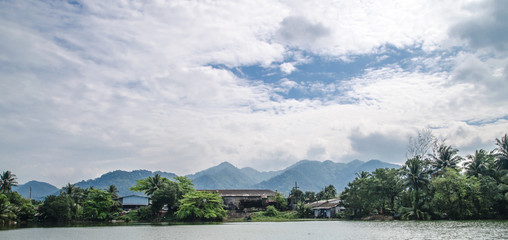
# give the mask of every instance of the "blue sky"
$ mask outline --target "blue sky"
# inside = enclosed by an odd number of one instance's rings
[[[409,138],[423,129],[432,129],[433,134],[460,150],[459,154],[465,156],[478,148],[493,149],[495,140],[508,132],[508,33],[508,3],[499,0],[429,1],[63,1],[22,1],[0,0],[0,170],[12,170],[22,183],[33,179],[61,186],[67,183],[96,177],[109,171],[143,169],[167,171],[182,175],[192,173],[228,161],[239,167],[253,167],[259,170],[279,170],[302,159],[343,161],[376,159],[403,165]]]

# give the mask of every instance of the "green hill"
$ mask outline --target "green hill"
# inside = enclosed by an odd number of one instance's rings
[[[303,160],[287,168],[283,173],[268,180],[262,182],[255,185],[256,188],[264,188],[276,190],[288,194],[295,185],[297,181],[300,190],[318,192],[330,184],[334,185],[338,192],[342,191],[350,181],[354,180],[356,173],[363,171],[373,171],[378,168],[398,168],[401,166],[378,161],[380,160],[371,160],[367,162],[356,160],[346,163],[337,163],[330,161],[323,161],[325,162],[315,161]]]
[[[164,177],[171,179],[178,175],[172,173],[156,171],[157,172],[152,172],[147,170],[143,170],[127,171],[117,170],[115,171],[106,173],[101,176],[97,178],[79,182],[75,185],[83,188],[87,188],[93,186],[94,188],[107,189],[110,185],[114,185],[118,188],[119,192],[118,196],[123,196],[133,194],[141,195],[144,193],[138,192],[133,192],[129,191],[129,188],[135,185],[137,180],[146,178],[158,174]]]
[[[35,181],[30,181],[26,183],[13,188],[13,190],[18,192],[21,195],[26,198],[30,198],[30,186],[32,189],[31,194],[31,198],[35,200],[42,200],[47,196],[51,194],[55,194],[59,189],[56,187],[48,183]]]

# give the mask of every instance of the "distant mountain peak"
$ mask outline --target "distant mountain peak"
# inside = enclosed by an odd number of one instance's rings
[[[225,167],[232,167],[236,168],[236,166],[235,166],[229,162],[227,161],[225,161],[216,166]]]

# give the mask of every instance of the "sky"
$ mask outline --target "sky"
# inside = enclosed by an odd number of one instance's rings
[[[11,170],[21,183],[36,180],[50,183],[58,187],[85,179],[95,178],[109,171],[142,169],[167,171],[182,175],[193,173],[227,161],[238,167],[252,167],[261,171],[280,170],[303,159],[342,162],[376,159],[403,165],[409,139],[423,129],[431,129],[433,134],[459,150],[462,157],[479,149],[494,150],[496,140],[508,131],[508,1],[499,0],[355,1],[260,0],[256,1],[162,1],[118,1],[0,0],[0,171]]]

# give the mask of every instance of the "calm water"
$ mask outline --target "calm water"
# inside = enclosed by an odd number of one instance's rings
[[[16,239],[24,240],[29,239],[90,239],[94,240],[105,239],[120,239],[124,240],[133,239],[240,239],[289,239],[293,240],[304,239],[352,239],[356,240],[363,239],[508,239],[508,221],[434,221],[430,222],[400,221],[377,222],[373,221],[310,221],[308,222],[283,222],[269,223],[265,222],[259,223],[254,222],[242,223],[229,223],[210,225],[143,225],[88,227],[59,227],[37,228],[21,228],[12,230],[0,231],[0,240]]]

